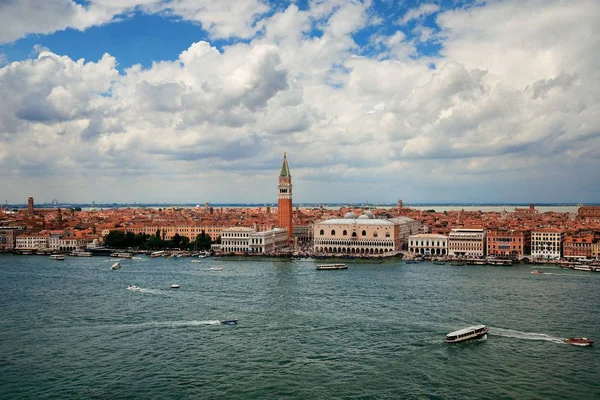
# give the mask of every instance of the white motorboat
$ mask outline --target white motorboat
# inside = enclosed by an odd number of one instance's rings
[[[180,287],[180,285],[178,284],[172,284],[171,287],[173,289],[179,289]]]
[[[209,269],[209,270],[214,271],[222,271],[223,269],[219,267],[212,267],[210,268]]]
[[[50,255],[50,257],[52,260],[65,260],[65,256],[63,255],[57,254]]]
[[[475,325],[452,332],[446,335],[446,343],[457,343],[477,339],[483,339],[487,338],[488,327],[484,325]]]
[[[137,291],[142,289],[137,285],[129,285],[127,289],[133,291]]]
[[[195,263],[200,263],[203,261],[199,260],[193,260],[190,262]]]
[[[121,267],[120,263],[118,262],[114,263],[111,267],[111,269],[115,270],[116,269],[120,269]]]

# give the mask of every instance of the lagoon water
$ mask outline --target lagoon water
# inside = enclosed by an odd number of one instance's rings
[[[314,261],[232,261],[207,259],[192,264],[190,258],[122,260],[122,270],[109,270],[114,259],[95,257],[51,261],[47,257],[0,255],[0,399],[58,398],[63,399],[335,399],[455,398],[460,399],[600,399],[600,344],[585,348],[563,344],[561,338],[572,336],[600,337],[600,274],[547,268],[544,275],[531,275],[532,267],[461,267],[391,261],[381,264],[355,263],[344,271],[316,271]],[[445,333],[476,323],[488,324],[491,333],[486,341],[454,345],[444,343]],[[238,326],[219,325],[218,319],[239,318]],[[128,284],[139,284],[141,291],[128,291]],[[169,288],[172,282],[182,285],[178,291]]]

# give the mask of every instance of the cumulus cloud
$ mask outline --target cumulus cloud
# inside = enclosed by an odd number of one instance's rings
[[[260,0],[118,0],[90,0],[82,5],[72,0],[50,0],[46,1],[30,0],[5,0],[0,3],[0,44],[14,41],[30,34],[47,34],[70,28],[81,30],[119,20],[135,12],[153,14],[158,13],[198,23],[215,38],[226,38],[233,37],[248,38],[253,37],[260,28],[257,23],[270,9],[267,3]]]
[[[427,3],[404,15],[405,24],[435,12],[439,31],[434,39],[442,45],[440,53],[417,58],[409,32],[375,30],[370,46],[381,51],[366,55],[354,40],[357,32],[373,23],[369,13],[370,2],[333,0],[313,2],[303,11],[294,4],[266,14],[267,3],[251,0],[234,10],[229,2],[95,1],[83,6],[56,2],[86,15],[87,21],[108,21],[127,10],[187,15],[216,37],[238,36],[250,39],[218,48],[206,40],[191,44],[175,60],[156,62],[146,69],[136,65],[118,73],[115,58],[107,54],[99,60],[75,60],[39,47],[36,57],[0,66],[0,161],[9,167],[0,172],[0,180],[21,192],[34,181],[40,183],[39,190],[52,190],[33,177],[60,177],[69,198],[86,201],[94,194],[96,200],[213,201],[267,201],[275,196],[273,171],[287,149],[300,201],[364,201],[365,187],[372,191],[371,201],[390,201],[399,195],[415,201],[499,200],[518,187],[522,196],[511,201],[576,201],[573,195],[593,199],[599,191],[573,178],[583,169],[596,171],[600,160],[595,150],[600,144],[600,74],[597,69],[600,45],[600,4],[590,0],[567,5],[563,1],[492,2],[448,11]],[[138,192],[116,199],[96,188],[108,183],[128,194],[132,187]],[[0,39],[27,34],[10,32],[0,27]],[[556,193],[557,180],[563,179],[570,190]],[[492,179],[497,192],[480,193]],[[150,182],[146,189],[136,182],[140,175]],[[51,31],[72,22],[39,27]],[[16,7],[17,2],[7,2],[5,7]],[[247,187],[250,177],[257,187]]]
[[[426,4],[421,4],[418,8],[414,8],[406,12],[404,16],[400,19],[399,23],[402,25],[406,24],[411,21],[419,19],[425,16],[430,15],[439,11],[439,6],[435,4],[431,3],[424,3]]]

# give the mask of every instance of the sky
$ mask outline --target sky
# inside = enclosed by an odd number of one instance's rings
[[[509,203],[550,202],[600,202],[600,0],[448,0],[444,1],[340,0],[0,0],[0,203],[18,204],[33,195],[37,202],[68,202],[275,203],[283,152],[287,152],[296,202],[386,203],[449,202]]]

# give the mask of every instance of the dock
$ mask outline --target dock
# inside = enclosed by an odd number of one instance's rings
[[[347,264],[343,264],[339,263],[341,264],[321,264],[316,266],[316,270],[343,270],[348,269],[348,268]]]

